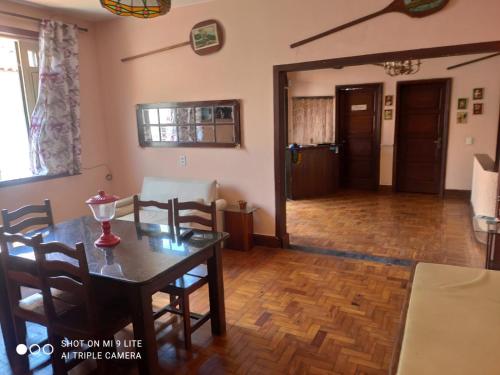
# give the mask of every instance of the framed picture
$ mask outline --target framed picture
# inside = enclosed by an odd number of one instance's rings
[[[482,100],[484,97],[484,88],[475,88],[473,91],[473,100]]]
[[[384,111],[384,120],[392,120],[393,118],[393,110],[391,109],[387,109],[385,110]]]
[[[194,52],[207,49],[213,47],[219,46],[221,42],[219,35],[219,27],[216,21],[211,22],[209,21],[202,24],[200,24],[194,27],[191,34],[192,40],[192,45]]]
[[[468,106],[468,99],[466,98],[459,98],[458,101],[458,109],[461,110],[466,110]]]
[[[393,99],[394,99],[393,95],[386,95],[385,98],[385,106],[390,107],[391,105],[392,107],[394,102]]]
[[[457,112],[457,123],[460,124],[466,124],[468,119],[468,112]]]
[[[483,103],[474,103],[473,106],[473,114],[476,115],[482,115],[483,113]]]

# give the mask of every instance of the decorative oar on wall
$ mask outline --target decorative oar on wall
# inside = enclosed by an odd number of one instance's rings
[[[493,58],[499,56],[500,56],[500,52],[478,58],[468,61],[455,65],[448,67],[447,70],[451,70],[468,65],[478,62]]]
[[[412,17],[424,17],[430,15],[439,11],[448,4],[449,0],[395,0],[385,8],[379,11],[334,28],[295,43],[291,44],[290,48],[295,48],[332,34],[382,15],[393,12],[400,12]]]
[[[196,24],[192,29],[190,33],[189,41],[187,41],[162,48],[139,54],[121,59],[122,62],[125,62],[141,58],[152,55],[190,45],[195,53],[199,55],[207,55],[220,51],[224,44],[224,35],[222,26],[217,20],[208,20]]]

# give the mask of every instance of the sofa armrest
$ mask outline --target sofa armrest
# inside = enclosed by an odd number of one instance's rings
[[[133,196],[129,196],[129,197],[124,198],[117,201],[116,206],[116,213],[115,217],[119,218],[120,217],[133,213],[134,209],[133,200]]]
[[[223,199],[217,199],[216,202],[216,209],[217,211],[221,211],[225,209],[227,206],[227,201]]]

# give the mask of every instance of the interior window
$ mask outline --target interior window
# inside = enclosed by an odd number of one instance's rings
[[[37,41],[22,40],[0,37],[0,181],[11,180],[31,176],[29,153],[29,122],[36,102],[38,89],[38,45]]]

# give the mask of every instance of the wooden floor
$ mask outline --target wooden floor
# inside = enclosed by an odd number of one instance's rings
[[[289,250],[255,248],[249,253],[224,250],[224,275],[228,329],[227,336],[213,339],[208,324],[194,334],[194,348],[192,356],[188,356],[177,339],[176,330],[166,334],[159,333],[162,373],[189,374],[374,374],[386,374],[390,364],[393,349],[400,325],[400,316],[407,297],[407,287],[410,276],[410,268]],[[207,291],[201,290],[192,300],[194,310],[207,308]],[[2,345],[0,353],[0,372],[10,374]],[[92,363],[87,360],[87,367],[77,367],[71,374],[86,374]],[[115,370],[114,374],[137,373],[130,366]],[[36,374],[51,374],[50,366],[39,370]],[[156,303],[164,302],[157,298]]]
[[[287,201],[287,229],[291,237],[291,243],[308,246],[366,253],[371,255],[400,258],[446,264],[483,267],[485,258],[485,249],[475,241],[472,229],[469,203],[466,199],[452,198],[441,199],[435,196],[419,194],[402,194],[347,191],[342,191],[329,198],[310,200]]]

